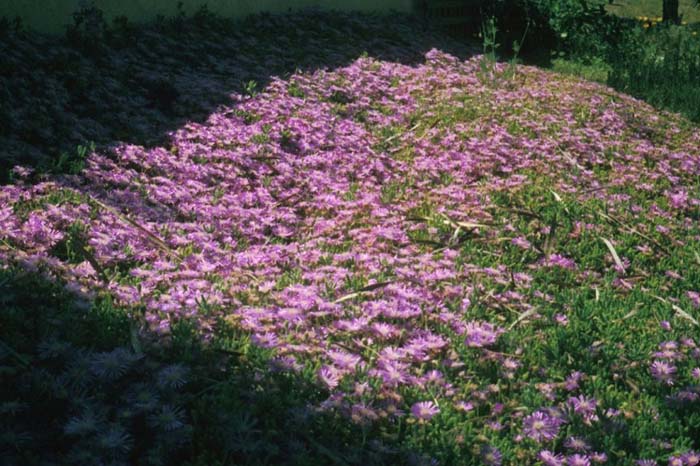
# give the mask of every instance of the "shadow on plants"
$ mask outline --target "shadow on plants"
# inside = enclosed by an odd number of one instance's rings
[[[502,50],[506,55],[512,53],[511,45],[517,42],[520,46],[519,52],[526,62],[548,67],[553,53],[585,60],[605,56],[620,40],[624,31],[628,29],[629,21],[606,13],[603,7],[605,3],[595,0],[584,1],[576,0],[495,0],[490,2],[484,2],[483,15],[496,18],[496,26],[499,32],[499,42],[504,45]]]
[[[93,297],[70,293],[37,270],[10,266],[0,271],[0,414],[0,463],[7,465],[58,464],[85,465],[108,464],[156,465],[167,464],[216,465],[243,464],[318,464],[405,464],[410,456],[399,449],[377,441],[365,443],[362,427],[328,415],[315,414],[308,404],[321,402],[325,394],[301,375],[281,370],[263,376],[269,355],[239,339],[202,344],[185,322],[175,326],[170,338],[159,339],[138,331],[134,310],[118,309],[107,295]]]
[[[8,182],[8,170],[16,164],[55,168],[54,160],[74,153],[77,146],[94,142],[98,148],[106,148],[123,142],[151,147],[167,141],[170,133],[188,122],[202,122],[221,105],[236,106],[232,94],[244,94],[252,88],[261,91],[274,76],[284,77],[299,70],[331,69],[349,64],[364,52],[380,59],[405,63],[421,63],[427,51],[435,46],[464,58],[470,52],[463,44],[445,39],[417,18],[308,11],[288,16],[263,14],[236,21],[215,17],[204,8],[189,18],[182,13],[171,19],[159,18],[147,25],[135,27],[124,16],[107,25],[99,9],[86,6],[74,14],[74,22],[63,37],[48,36],[23,30],[5,20],[0,43],[0,149],[0,182]]]
[[[119,309],[107,293],[94,296],[68,293],[60,283],[29,264],[0,270],[0,414],[0,464],[216,464],[405,464],[410,458],[397,439],[384,439],[381,425],[363,426],[312,409],[329,395],[313,383],[314,372],[267,371],[271,355],[251,344],[246,335],[221,332],[205,344],[186,320],[174,324],[169,339],[141,332],[139,309]],[[204,122],[219,106],[236,106],[232,94],[252,95],[263,89],[274,77],[348,65],[363,53],[386,60],[418,64],[434,46],[466,58],[468,48],[420,25],[422,40],[416,40],[416,19],[310,11],[290,16],[257,15],[239,23],[214,17],[204,10],[192,17],[160,18],[149,25],[134,28],[124,17],[107,26],[98,10],[87,8],[76,13],[74,24],[61,39],[29,32],[5,22],[0,48],[0,180],[12,182],[10,169],[17,164],[38,167],[38,174],[80,173],[91,143],[106,154],[117,144],[166,145],[170,134],[188,122]],[[50,253],[72,264],[90,260],[82,243],[80,225]],[[293,148],[294,140],[289,136],[282,143]]]

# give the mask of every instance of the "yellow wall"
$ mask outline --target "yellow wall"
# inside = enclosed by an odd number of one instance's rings
[[[387,12],[391,10],[407,12],[411,10],[412,0],[183,0],[185,11],[190,14],[206,3],[211,12],[228,17],[243,17],[250,14],[264,11],[280,13],[310,7],[319,7],[338,10],[377,11]],[[12,18],[19,16],[25,25],[40,31],[54,33],[63,31],[65,26],[72,23],[71,13],[78,9],[81,0],[0,0],[0,17],[5,16]],[[116,16],[125,15],[132,21],[142,21],[154,18],[157,15],[173,16],[176,12],[177,0],[96,0],[94,5],[103,10],[108,21]]]

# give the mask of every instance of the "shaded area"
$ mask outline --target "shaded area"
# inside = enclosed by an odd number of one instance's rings
[[[112,306],[108,296],[89,302],[84,296],[72,294],[40,273],[18,269],[0,270],[0,400],[0,463],[7,465],[61,464],[82,465],[111,464],[257,464],[423,464],[423,459],[397,448],[398,438],[383,437],[379,428],[341,422],[329,415],[316,413],[309,405],[324,398],[322,390],[280,365],[272,374],[262,374],[269,356],[239,336],[220,337],[206,346],[183,324],[176,328],[168,340],[158,340],[135,330],[134,316]]]
[[[108,294],[86,295],[76,288],[71,294],[54,277],[28,266],[0,270],[0,414],[0,462],[4,464],[320,464],[423,464],[426,460],[401,448],[400,428],[389,436],[384,427],[337,422],[337,415],[318,413],[316,408],[329,394],[313,383],[314,372],[293,372],[281,365],[268,372],[271,353],[252,345],[245,334],[220,334],[207,343],[184,321],[165,340],[146,333],[139,311],[117,308]],[[107,148],[123,143],[151,146],[166,145],[170,134],[188,122],[203,122],[220,106],[234,106],[241,95],[253,95],[274,79],[297,71],[344,66],[363,53],[386,60],[413,63],[423,62],[425,52],[436,46],[463,57],[469,54],[468,45],[447,41],[419,19],[310,12],[289,17],[259,15],[241,23],[216,18],[202,12],[191,18],[177,17],[137,28],[122,20],[106,27],[96,11],[84,11],[64,38],[28,33],[5,23],[0,48],[0,181],[11,179],[10,169],[17,164],[38,167],[40,172],[79,173],[92,147]],[[71,262],[86,260],[76,242],[79,231],[55,248],[56,257]]]
[[[162,18],[144,27],[135,27],[123,18],[106,25],[98,9],[86,9],[76,14],[74,24],[63,37],[46,36],[21,30],[6,21],[3,25],[0,44],[0,158],[0,180],[7,182],[9,169],[18,164],[41,167],[44,171],[65,172],[78,171],[91,142],[105,148],[122,142],[147,146],[163,145],[170,133],[187,122],[202,122],[221,105],[233,106],[237,95],[254,93],[264,88],[274,76],[284,77],[298,70],[330,69],[345,65],[364,53],[383,60],[410,63],[422,62],[425,52],[436,47],[463,58],[473,50],[463,43],[445,39],[422,20],[401,15],[380,16],[310,11],[289,16],[259,15],[240,22],[215,17],[203,10],[191,17]]]

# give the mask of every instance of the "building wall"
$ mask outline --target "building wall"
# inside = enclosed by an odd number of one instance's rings
[[[347,11],[352,10],[368,12],[388,12],[392,10],[407,12],[411,10],[413,0],[183,0],[185,11],[189,14],[206,4],[210,11],[219,15],[238,18],[263,11],[281,13],[311,7],[317,7]],[[12,18],[19,16],[25,25],[36,30],[53,33],[62,32],[66,25],[73,23],[71,14],[79,8],[80,0],[0,0],[0,17],[5,16]],[[95,5],[103,11],[108,22],[116,16],[125,15],[133,22],[146,21],[158,15],[173,16],[177,11],[177,0],[95,0]]]

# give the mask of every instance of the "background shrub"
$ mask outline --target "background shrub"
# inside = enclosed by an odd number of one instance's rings
[[[553,50],[586,59],[607,54],[612,47],[619,42],[623,32],[630,25],[630,21],[607,14],[603,8],[604,4],[599,0],[588,1],[572,0],[494,0],[483,5],[482,14],[496,16],[497,25],[502,34],[502,41],[506,49],[514,41],[523,41],[523,52],[531,55]]]
[[[682,112],[695,121],[700,121],[700,39],[690,29],[680,26],[658,26],[648,29],[638,27],[629,29],[621,42],[608,57],[611,68],[608,80],[609,84],[620,90],[645,99],[654,105],[666,107]]]

